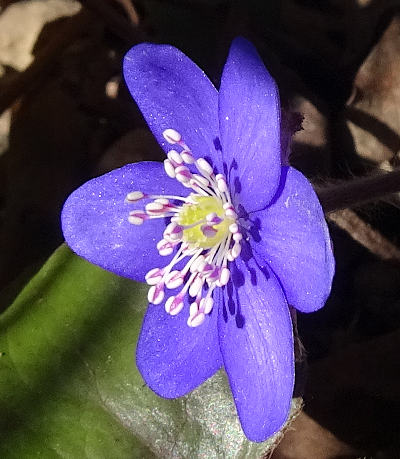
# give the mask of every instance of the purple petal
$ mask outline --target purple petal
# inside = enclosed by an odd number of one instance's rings
[[[280,187],[272,203],[267,209],[253,214],[252,218],[253,226],[250,232],[253,237],[251,242],[256,258],[268,263],[280,280],[289,304],[303,312],[315,311],[323,306],[330,292],[335,266],[331,242],[323,211],[316,195],[310,183],[300,172],[293,168],[283,168]]]
[[[224,301],[219,313],[218,324],[221,352],[243,430],[251,441],[263,441],[280,429],[288,417],[294,385],[294,356],[292,324],[287,304],[279,283],[267,266],[258,266],[253,258],[246,260],[238,259],[231,265],[232,281],[226,288],[223,295]]]
[[[62,213],[62,227],[65,239],[70,248],[87,260],[119,275],[140,281],[144,281],[144,276],[150,269],[166,265],[168,260],[157,253],[156,244],[161,238],[166,225],[164,219],[154,219],[146,221],[140,226],[131,225],[128,221],[129,210],[144,208],[145,202],[140,201],[134,205],[125,202],[126,195],[131,191],[139,190],[148,193],[186,196],[189,192],[178,182],[169,178],[164,171],[162,163],[152,162],[142,162],[128,165],[87,182],[71,194],[64,205]]]
[[[223,157],[229,172],[229,180],[235,203],[243,205],[247,212],[258,210],[266,206],[275,194],[279,181],[281,162],[280,137],[280,110],[278,90],[274,81],[266,69],[255,49],[250,43],[242,38],[238,38],[233,41],[223,72],[219,94],[219,117]]]
[[[151,130],[162,147],[167,151],[174,148],[164,140],[162,133],[165,129],[172,128],[179,132],[196,157],[209,157],[215,165],[220,166],[220,152],[217,152],[215,145],[219,136],[217,98],[217,91],[202,70],[180,51],[172,46],[164,45],[141,44],[132,48],[125,57],[123,68],[126,83]]]
[[[163,305],[149,305],[142,327],[136,351],[136,358],[137,366],[147,385],[160,396],[166,398],[174,398],[182,396],[194,389],[220,369],[222,365],[222,358],[219,349],[217,327],[217,309],[208,315],[202,325],[192,329],[186,324],[189,314],[189,306],[187,300],[184,308],[177,316],[172,316],[166,313]]]

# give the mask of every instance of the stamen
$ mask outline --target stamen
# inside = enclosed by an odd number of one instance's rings
[[[202,225],[201,228],[202,233],[208,238],[212,238],[215,237],[218,232],[218,230],[212,226],[205,224],[207,225]]]
[[[199,158],[196,162],[196,165],[199,171],[205,175],[209,175],[209,176],[213,175],[213,169],[209,163],[204,159],[203,158]]]
[[[211,311],[212,310],[214,301],[213,300],[210,296],[206,296],[208,297],[202,299],[200,303],[200,308],[203,310],[204,314],[209,314]]]
[[[163,132],[163,136],[167,142],[171,144],[175,144],[181,141],[181,136],[176,130],[172,129],[167,129]]]
[[[238,216],[237,215],[231,203],[225,203],[223,206],[223,207],[225,211],[225,215],[229,218],[236,220]]]
[[[170,178],[175,178],[176,174],[175,173],[175,167],[169,159],[165,159],[164,162],[164,168],[167,174]]]
[[[201,310],[200,310],[199,306],[196,301],[190,305],[190,314],[187,323],[190,327],[196,327],[200,325],[204,322],[205,318],[205,313]]]
[[[222,222],[223,220],[219,217],[218,216],[215,212],[209,213],[206,217],[207,222],[211,224],[216,225]]]
[[[151,303],[156,305],[161,303],[163,301],[165,293],[164,292],[164,284],[162,283],[158,283],[158,284],[151,287],[150,288],[148,292],[148,301]]]
[[[217,184],[218,188],[221,193],[227,193],[228,191],[227,184],[225,178],[222,174],[217,174],[216,177]]]
[[[241,249],[241,245],[237,243],[235,243],[228,254],[228,257],[229,261],[233,261],[235,259],[240,255]]]
[[[227,284],[229,282],[230,276],[230,272],[228,268],[224,267],[225,268],[222,268],[219,278],[218,282],[217,280],[217,285],[219,286],[223,286]]]
[[[189,291],[190,296],[195,297],[196,297],[202,288],[204,283],[204,279],[199,275],[197,275],[192,282],[190,286]]]
[[[209,187],[210,183],[208,179],[198,174],[193,174],[192,179],[195,183],[202,187],[206,190]]]
[[[146,274],[145,278],[148,285],[155,285],[159,283],[162,280],[163,276],[163,270],[159,268],[155,268],[151,270]]]
[[[175,173],[176,177],[175,177],[179,182],[184,183],[188,183],[192,177],[192,175],[188,168],[186,166],[180,165],[182,166],[178,166],[175,170]]]
[[[192,263],[190,270],[192,273],[197,271],[199,266],[204,262],[205,258],[203,255],[201,255],[197,257]]]
[[[169,297],[165,304],[165,308],[166,312],[173,316],[178,314],[183,308],[184,306],[183,297],[180,295],[176,296],[173,296]]]
[[[171,222],[166,228],[163,234],[164,238],[168,241],[175,243],[181,240],[183,235],[183,228],[176,223],[177,222]]]
[[[184,198],[180,196],[168,195],[146,195],[144,196],[151,199],[155,199],[158,202],[167,202],[168,199],[177,200],[184,202],[190,202],[190,198]]]
[[[147,214],[156,213],[156,214],[163,210],[164,209],[164,205],[155,201],[146,205],[145,207]]]
[[[192,154],[189,150],[184,150],[180,153],[181,157],[186,164],[193,164],[195,161],[195,159]]]
[[[170,150],[167,155],[172,164],[176,166],[181,165],[183,162],[183,160],[180,154],[175,150]]]
[[[129,214],[128,221],[132,224],[136,225],[140,225],[146,220],[149,218],[147,214],[143,213],[144,212],[139,210],[137,211],[131,211]]]
[[[175,244],[165,240],[164,238],[157,243],[157,249],[160,255],[163,256],[167,256],[171,254],[172,254],[173,250]]]
[[[131,192],[126,196],[126,200],[129,202],[136,202],[142,199],[147,196],[147,195],[140,191],[133,191],[135,192]]]
[[[171,271],[166,277],[165,282],[168,289],[173,289],[177,288],[182,285],[184,281],[184,277],[180,271],[174,270],[176,271]]]
[[[212,311],[214,302],[212,297],[215,288],[227,285],[231,275],[228,264],[240,255],[242,235],[237,222],[238,216],[232,203],[228,186],[225,176],[219,173],[215,174],[212,165],[205,159],[195,157],[178,132],[173,129],[167,129],[162,134],[169,144],[178,146],[168,152],[167,157],[164,161],[164,168],[167,175],[177,180],[184,186],[194,191],[186,197],[179,196],[147,194],[139,190],[130,192],[126,197],[127,203],[135,203],[144,199],[151,199],[142,210],[134,210],[129,213],[128,222],[139,226],[146,220],[157,218],[171,218],[163,233],[163,237],[157,244],[158,253],[162,256],[168,256],[176,252],[172,259],[165,267],[152,269],[144,276],[149,285],[148,300],[154,304],[163,303],[165,296],[165,289],[173,290],[183,286],[178,294],[169,296],[165,302],[165,309],[168,314],[175,315],[183,310],[187,296],[192,298],[189,309],[188,326],[195,327],[201,325]],[[177,269],[185,258],[187,261],[183,268]]]

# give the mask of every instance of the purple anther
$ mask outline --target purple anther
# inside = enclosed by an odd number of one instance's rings
[[[166,228],[164,231],[163,236],[166,240],[172,242],[176,242],[180,241],[183,235],[183,228],[175,222],[171,222]]]
[[[228,282],[230,278],[230,271],[227,267],[223,267],[221,270],[219,278],[219,280],[217,283],[217,285],[222,286],[226,285]]]
[[[204,322],[205,318],[205,314],[203,312],[199,312],[194,315],[189,316],[187,323],[189,327],[196,327],[200,325]]]
[[[195,161],[195,159],[192,154],[189,150],[184,150],[180,153],[181,157],[186,164],[193,164]]]
[[[233,259],[235,259],[240,255],[241,251],[241,247],[240,243],[235,243],[231,249],[230,249]]]
[[[196,165],[199,171],[204,174],[211,175],[209,176],[213,175],[213,169],[211,165],[203,158],[200,158],[196,161]]]
[[[156,285],[162,280],[163,276],[164,270],[159,268],[155,268],[151,270],[145,275],[145,279],[148,285]]]
[[[200,311],[201,311],[205,314],[209,314],[211,311],[213,307],[214,302],[212,297],[208,297],[204,298],[200,301]]]
[[[167,174],[170,178],[175,178],[176,176],[175,171],[175,167],[169,159],[165,159],[164,162],[164,168]]]
[[[128,219],[129,223],[136,225],[140,225],[146,220],[149,218],[147,214],[140,210],[134,210],[129,213]]]
[[[237,215],[234,209],[233,208],[233,207],[226,209],[225,212],[226,217],[233,219],[236,219],[237,217]]]
[[[199,182],[199,184],[205,187],[211,186],[209,180],[205,177],[201,175],[197,174],[193,174],[193,180],[194,178],[196,182]]]
[[[209,281],[212,282],[217,281],[219,279],[220,275],[220,271],[221,271],[219,267],[215,267],[214,269],[208,277]]]
[[[180,134],[176,130],[172,129],[167,129],[163,132],[163,136],[166,141],[171,144],[175,144],[180,142],[182,138]]]
[[[163,301],[164,297],[164,283],[161,282],[156,285],[154,285],[149,289],[148,294],[148,301],[151,303],[156,305],[161,303]]]
[[[237,223],[231,223],[233,224],[229,225],[229,231],[233,234],[238,233],[239,229]]]
[[[220,192],[224,193],[228,192],[228,190],[227,183],[225,178],[222,174],[218,174],[216,175],[217,185]]]
[[[204,283],[204,279],[198,274],[197,274],[189,288],[189,295],[193,297],[196,297],[200,292],[202,288]]]
[[[171,234],[175,235],[179,234],[182,234],[183,230],[183,228],[179,225],[177,225],[174,221],[175,225],[173,229],[172,228]]]
[[[126,201],[132,203],[137,202],[144,198],[148,196],[148,195],[140,191],[135,191],[128,193],[126,197]]]
[[[200,304],[200,300],[199,298],[195,298],[197,299],[192,303],[190,304],[189,313],[190,316],[193,316],[197,314],[199,310]]]
[[[184,280],[184,275],[182,275],[181,271],[175,270],[176,271],[171,271],[166,277],[165,282],[168,289],[174,289],[182,285]]]
[[[213,225],[216,225],[222,222],[223,220],[214,212],[209,214],[206,217],[207,222]]]
[[[157,198],[153,201],[156,203],[162,204],[162,205],[166,206],[170,204],[170,203],[169,199],[168,199],[164,197],[160,197],[162,198]]]
[[[171,243],[171,242],[164,239],[161,239],[157,244],[157,249],[160,255],[162,256],[166,256],[170,255],[173,251],[174,245],[176,244]]]
[[[205,237],[210,238],[215,237],[215,236],[218,232],[219,231],[212,226],[207,224],[201,226],[201,230]]]
[[[184,183],[185,183],[189,182],[192,177],[192,175],[188,168],[185,166],[180,166],[175,169],[176,178],[179,182]]]
[[[171,315],[176,315],[182,310],[184,305],[183,300],[183,298],[179,293],[176,297],[174,296],[169,297],[165,304],[165,311]]]
[[[183,242],[182,241],[181,246],[182,255],[187,256],[193,255],[192,254],[192,249],[191,249],[189,244],[185,242]]]
[[[201,273],[206,276],[210,275],[213,271],[215,267],[215,266],[209,263],[207,263],[202,266],[201,267]]]
[[[149,203],[145,206],[146,213],[149,215],[159,215],[163,213],[164,213],[164,204],[157,202],[154,201]]]
[[[169,160],[170,160],[175,167],[182,165],[183,161],[183,160],[180,154],[175,150],[170,150],[167,155]]]
[[[203,263],[204,263],[205,257],[202,255],[200,255],[193,261],[190,267],[190,270],[192,273],[197,271],[199,266]]]
[[[239,242],[243,239],[243,237],[241,233],[239,232],[233,234],[233,240],[238,243]]]
[[[189,184],[193,190],[199,192],[203,192],[203,188],[197,183],[196,182],[195,180],[191,179],[189,183]]]

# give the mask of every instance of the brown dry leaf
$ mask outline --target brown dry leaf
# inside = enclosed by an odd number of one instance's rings
[[[2,217],[0,224],[0,285],[4,285],[13,279],[22,270],[33,262],[46,257],[62,240],[59,215],[63,202],[71,191],[88,177],[93,169],[93,160],[88,153],[93,135],[97,134],[99,125],[104,135],[100,140],[105,142],[113,140],[106,113],[98,114],[86,105],[88,100],[104,98],[105,83],[115,71],[114,57],[110,57],[107,48],[99,45],[103,30],[95,24],[88,37],[85,30],[53,63],[51,70],[44,73],[31,91],[26,91],[13,109],[10,132],[9,148],[2,157],[6,184],[0,189],[4,196],[1,209]],[[58,33],[57,23],[52,22],[43,29],[36,43],[41,41],[50,42]]]
[[[400,335],[397,331],[360,343],[352,344],[328,357],[316,362],[310,366],[309,377],[305,397],[305,411],[296,420],[273,455],[273,459],[315,459],[352,458],[375,454],[384,454],[378,457],[394,457],[385,454],[397,446],[397,437],[400,395],[398,380],[400,373],[400,366],[398,356],[398,349],[400,342]]]
[[[355,78],[353,96],[346,110],[348,125],[353,137],[356,151],[359,156],[374,163],[379,163],[390,160],[400,151],[400,61],[399,57],[400,49],[400,16],[396,15],[392,20],[379,41],[372,50],[359,70]]]
[[[45,24],[61,17],[74,15],[79,11],[80,7],[79,1],[71,0],[30,0],[9,5],[0,16],[0,65],[7,65],[19,71],[23,70],[33,61],[33,47],[41,31]]]
[[[293,423],[290,428],[286,433],[281,443],[280,443],[272,456],[272,459],[331,459],[348,456],[355,457],[356,451],[351,446],[340,440],[328,430],[324,428],[304,412],[302,412]]]

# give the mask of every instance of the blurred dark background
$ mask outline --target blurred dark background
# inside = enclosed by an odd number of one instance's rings
[[[4,311],[26,281],[62,241],[59,218],[62,205],[68,194],[87,179],[130,162],[162,158],[162,154],[126,89],[121,76],[121,61],[127,49],[142,41],[174,44],[202,67],[217,87],[231,39],[240,34],[253,41],[279,86],[285,119],[304,115],[303,127],[293,138],[291,162],[320,187],[370,174],[384,174],[398,167],[400,146],[400,2],[396,0],[245,0],[81,0],[0,0],[0,309]],[[299,332],[308,355],[309,364],[305,395],[305,408],[273,455],[274,459],[343,458],[400,458],[400,368],[398,350],[400,343],[400,223],[399,196],[328,214],[337,261],[337,271],[332,294],[325,308],[316,314],[299,316]]]

